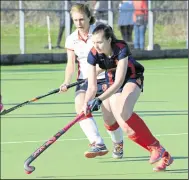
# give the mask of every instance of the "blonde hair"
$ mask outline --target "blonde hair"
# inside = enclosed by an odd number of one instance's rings
[[[78,12],[86,14],[87,17],[91,19],[90,20],[89,24],[91,25],[95,23],[95,18],[96,17],[92,16],[92,14],[88,5],[86,4],[81,3],[78,3],[74,4],[71,8],[71,12],[70,10],[71,16],[73,12]]]

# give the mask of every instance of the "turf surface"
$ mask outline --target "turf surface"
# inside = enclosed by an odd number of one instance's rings
[[[141,95],[135,107],[135,111],[143,118],[153,133],[170,152],[175,160],[172,166],[168,167],[166,172],[158,173],[152,172],[153,166],[148,163],[149,157],[149,153],[139,147],[125,137],[124,150],[124,158],[120,160],[115,160],[111,157],[112,143],[104,127],[100,111],[94,114],[96,120],[100,131],[110,152],[105,156],[92,159],[88,159],[84,158],[83,153],[88,147],[88,142],[78,124],[74,126],[54,144],[49,148],[32,163],[37,169],[30,175],[25,174],[23,166],[25,160],[40,146],[48,139],[62,128],[71,120],[75,117],[74,104],[74,88],[70,89],[67,93],[57,94],[50,96],[16,110],[6,115],[1,117],[1,179],[36,179],[77,179],[93,178],[98,179],[110,178],[123,179],[186,179],[188,176],[188,59],[163,59],[165,60],[140,61],[145,67],[145,72],[144,91]],[[65,63],[56,65],[34,65],[12,66],[1,66],[1,93],[3,96],[3,102],[6,109],[37,96],[42,95],[60,86],[64,78]]]

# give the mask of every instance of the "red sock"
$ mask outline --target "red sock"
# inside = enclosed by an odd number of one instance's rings
[[[135,113],[134,112],[131,116],[126,122],[130,128],[131,127],[134,130],[135,134],[131,136],[129,136],[130,139],[138,144],[149,151],[149,150],[148,146],[156,144],[159,144],[159,142],[152,134],[149,129],[141,118]]]
[[[145,145],[146,144],[142,142],[140,138],[136,135],[136,132],[134,135],[128,136],[128,138],[136,143],[144,148],[148,151],[150,151],[149,148]]]

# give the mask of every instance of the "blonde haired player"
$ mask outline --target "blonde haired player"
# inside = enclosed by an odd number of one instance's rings
[[[93,27],[92,24],[94,24],[95,20],[91,13],[91,12],[87,4],[77,3],[71,7],[71,14],[76,30],[72,34],[68,36],[66,40],[65,47],[67,50],[67,63],[65,73],[65,78],[63,83],[60,87],[60,92],[66,92],[67,90],[66,86],[71,82],[72,77],[74,73],[75,63],[76,57],[78,62],[78,76],[76,80],[87,79],[87,74],[88,68],[87,70],[88,65],[87,60],[88,55],[93,45],[91,39]],[[96,123],[91,113],[82,119],[79,123],[83,131],[90,142],[91,146],[89,150],[84,153],[85,157],[89,158],[93,158],[97,156],[101,156],[107,154],[108,152],[103,140],[99,133]],[[122,131],[118,124],[111,113],[108,114],[108,116],[103,112],[103,117],[105,122],[105,126],[113,142],[114,147],[113,150],[113,154],[112,154],[114,158],[122,158],[123,154],[123,138]],[[82,105],[83,105],[88,84],[84,83],[76,86],[75,101],[75,108],[77,113],[80,113]],[[97,96],[101,94],[105,91],[107,86],[105,83],[105,74],[101,73],[97,70],[96,74],[99,74],[97,78],[98,87]]]

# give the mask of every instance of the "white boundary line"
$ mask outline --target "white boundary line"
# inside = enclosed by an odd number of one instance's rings
[[[44,70],[42,68],[41,71],[37,71],[33,70],[35,71],[30,71],[30,69],[27,70],[29,71],[19,72],[17,70],[17,72],[13,70],[11,73],[11,70],[7,72],[6,73],[6,69],[5,72],[2,72],[1,70],[1,74],[8,75],[10,75],[14,73],[14,75],[17,74],[15,75],[20,74],[35,74],[40,73],[38,74],[45,73],[43,74],[48,73],[61,73],[65,71],[66,70],[58,69],[46,70],[42,71]]]
[[[45,73],[43,74],[48,73],[46,74],[51,73],[53,73],[51,72],[56,73],[61,73],[65,71],[66,70],[60,70],[46,71],[47,70],[43,71],[43,70],[39,72],[1,72],[1,74],[6,74],[6,75],[15,73],[14,74],[14,75],[23,74],[35,74],[33,73],[38,74]],[[177,67],[173,66],[171,66],[169,67],[155,68],[145,68],[148,70],[154,70],[169,69],[175,69],[184,68],[188,68],[188,66],[175,66]]]
[[[34,143],[45,142],[48,140],[38,140],[34,141],[19,141],[1,142],[1,145],[12,144],[19,144],[30,143]],[[175,133],[173,134],[160,134],[154,135],[158,137],[165,136],[175,136],[188,135],[188,133]],[[56,140],[61,142],[64,141],[76,141],[87,140],[87,138],[72,138],[74,139],[70,139]],[[105,139],[110,139],[110,137],[102,137]],[[125,135],[124,137],[126,137]]]
[[[177,74],[163,73],[151,73],[153,72],[149,73],[151,72],[148,72],[144,73],[144,76],[147,75],[153,76],[157,76],[161,75],[164,76],[168,76],[168,75],[172,77],[173,76],[179,77],[184,76],[189,76],[187,75],[189,74],[185,73],[180,74],[182,73]]]
[[[185,66],[171,66],[156,68],[158,67],[154,68],[145,68],[148,70],[154,70],[167,69],[178,69],[179,71],[179,68],[184,68],[189,67],[187,65]]]
[[[27,72],[27,74],[24,72],[16,73],[13,75],[19,75],[26,74],[27,75],[32,74],[36,73],[34,74],[48,74],[52,73],[51,71],[47,72],[47,71],[43,72]],[[152,75],[150,76],[155,75],[170,75],[170,73],[159,73],[147,71],[143,74],[146,75]],[[171,74],[171,76],[179,76],[177,77],[182,76],[187,76],[189,75],[185,72],[182,72],[178,74]],[[53,71],[53,73],[59,73],[63,73],[63,71]],[[7,75],[12,75],[12,73],[2,73],[0,74]],[[46,80],[50,80],[52,79],[48,79]],[[31,77],[30,79],[32,79]],[[3,81],[3,78],[2,79]]]

